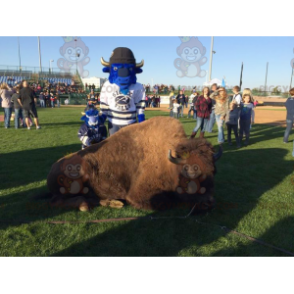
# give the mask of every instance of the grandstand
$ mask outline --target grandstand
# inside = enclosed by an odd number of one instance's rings
[[[70,92],[67,91],[59,96],[61,104],[65,104],[64,101],[68,98],[68,105],[84,105],[88,102],[86,102],[87,95],[84,90],[84,86],[82,80],[77,71],[65,72],[61,72],[59,68],[44,68],[40,71],[40,67],[30,67],[26,66],[21,68],[14,66],[0,65],[0,84],[5,82],[12,87],[24,80],[26,80],[31,84],[39,84],[43,87],[47,88],[49,82],[53,87],[50,91],[54,94],[56,94],[56,89],[54,85],[59,84],[72,87]],[[39,96],[40,92],[41,91],[35,90],[37,97]],[[71,86],[73,81],[74,86]]]
[[[43,82],[47,81],[52,84],[57,83],[62,83],[68,85],[70,85],[73,78],[73,73],[68,73],[60,72],[60,70],[56,69],[42,68],[42,72],[38,67],[27,67],[27,66],[19,68],[20,67],[12,66],[0,65],[0,83],[4,82],[12,86],[13,85],[22,81],[23,80]]]

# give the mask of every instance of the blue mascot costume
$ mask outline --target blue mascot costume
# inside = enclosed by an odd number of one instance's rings
[[[121,128],[137,122],[141,122],[145,120],[144,109],[145,111],[145,91],[143,85],[136,82],[136,74],[142,73],[143,60],[139,63],[136,62],[133,52],[128,48],[122,47],[117,47],[112,53],[109,62],[107,62],[101,57],[101,62],[104,67],[103,72],[109,72],[109,79],[103,85],[100,96],[100,108],[105,119],[108,118],[108,125],[109,135],[113,134]]]
[[[105,120],[103,116],[100,116],[98,110],[92,105],[88,105],[85,110],[85,115],[80,119],[86,122],[80,127],[78,134],[79,138],[82,143],[82,149],[83,149],[93,144],[94,144],[98,143],[107,138],[107,131],[105,126],[104,123]]]

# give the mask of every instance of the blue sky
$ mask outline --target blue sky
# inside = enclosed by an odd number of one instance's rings
[[[294,37],[214,37],[214,51],[212,71],[212,78],[225,78],[227,85],[239,84],[241,63],[244,62],[243,81],[243,87],[259,87],[264,85],[266,62],[269,62],[268,81],[268,86],[273,85],[289,86],[291,75],[290,61],[294,58]],[[144,58],[145,63],[142,74],[138,75],[138,82],[145,83],[159,83],[190,86],[195,85],[201,85],[206,81],[206,77],[180,78],[176,75],[176,69],[173,62],[178,56],[176,50],[181,43],[180,37],[80,37],[89,49],[90,62],[84,68],[89,71],[89,76],[107,77],[102,73],[101,56],[108,60],[113,49],[117,47],[128,47],[134,52],[137,62]],[[41,37],[42,67],[49,67],[49,60],[54,59],[52,66],[57,69],[57,60],[62,57],[58,49],[64,45],[63,37]],[[0,65],[18,66],[18,56],[17,37],[0,37]],[[21,55],[22,66],[39,66],[37,37],[20,37]],[[209,71],[209,57],[211,37],[200,37],[199,40],[206,49],[207,62],[200,68]]]

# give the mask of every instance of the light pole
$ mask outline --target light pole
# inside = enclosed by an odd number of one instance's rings
[[[265,93],[266,95],[267,82],[268,70],[268,66],[269,62],[267,62],[266,67],[265,82],[264,91],[265,89]]]
[[[217,53],[215,52],[217,51],[213,51],[214,37],[211,37],[211,43],[210,58],[209,73],[209,83],[211,79],[212,68],[212,64],[213,54]]]
[[[38,37],[38,43],[39,57],[39,62],[40,72],[42,72],[41,56],[41,52],[40,41],[40,37]]]
[[[21,71],[22,70],[21,67],[21,61],[20,48],[20,44],[19,37],[17,37],[18,39],[18,50],[19,64],[19,70]]]
[[[54,61],[53,59],[49,61],[49,70],[52,75],[52,67],[51,62],[55,62]]]
[[[294,59],[291,66],[292,66],[291,78],[290,83],[290,85],[289,92],[292,86],[292,79],[293,75],[294,63]],[[293,50],[294,52],[294,49]]]

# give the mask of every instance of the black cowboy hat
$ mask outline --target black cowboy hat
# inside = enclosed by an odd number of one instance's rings
[[[106,62],[101,56],[101,61],[102,65],[108,67],[115,63],[130,64],[136,64],[136,68],[139,68],[143,66],[144,64],[144,60],[137,64],[133,53],[129,48],[123,47],[119,47],[114,49],[110,58],[109,62]]]

